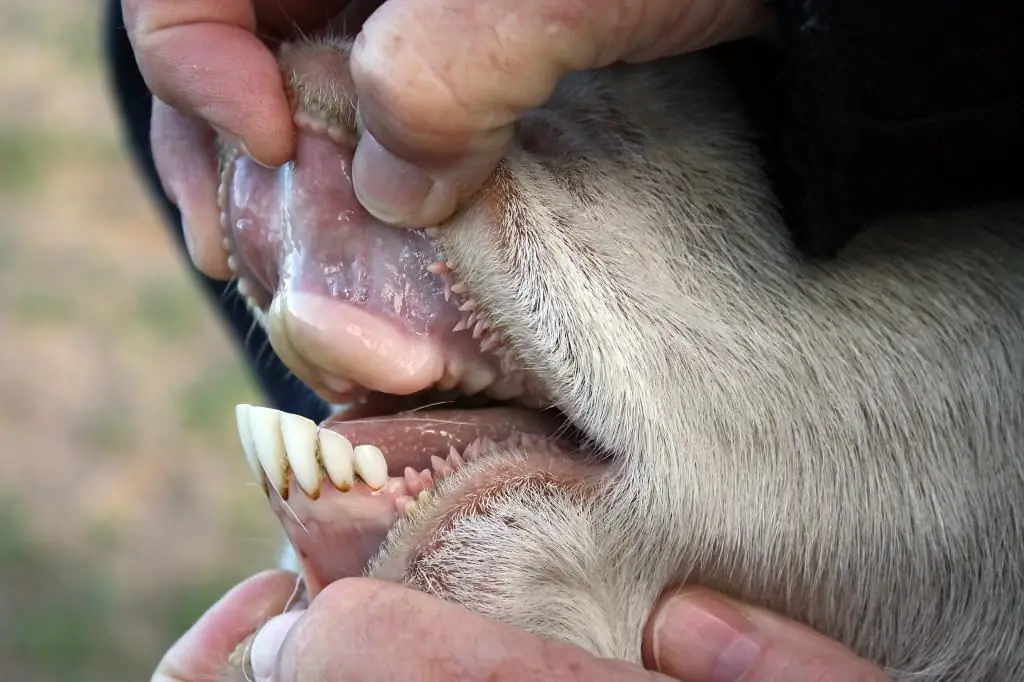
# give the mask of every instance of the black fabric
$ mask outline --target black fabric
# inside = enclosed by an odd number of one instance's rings
[[[106,55],[109,79],[133,159],[158,202],[186,262],[191,263],[185,246],[179,213],[164,193],[154,165],[149,136],[152,98],[138,70],[121,17],[121,2],[115,0],[108,3],[104,24]],[[232,336],[242,349],[260,386],[277,409],[303,415],[318,422],[329,416],[329,407],[301,382],[292,376],[272,351],[264,333],[254,321],[235,289],[235,284],[215,281],[202,275],[190,267],[210,302],[220,314]]]
[[[899,211],[956,209],[984,201],[1024,197],[1024,41],[1024,3],[1014,0],[777,0],[782,49],[776,51],[747,43],[728,47],[720,52],[741,88],[750,113],[760,126],[773,181],[798,244],[810,255],[833,256],[870,220]]]

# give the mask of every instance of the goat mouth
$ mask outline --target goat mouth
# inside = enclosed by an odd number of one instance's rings
[[[533,451],[546,456],[585,452],[578,434],[547,397],[541,383],[519,365],[500,333],[445,261],[431,231],[396,228],[375,221],[356,201],[351,183],[352,142],[339,132],[310,122],[308,115],[301,118],[296,160],[278,169],[266,169],[234,151],[224,161],[220,194],[223,230],[238,288],[267,332],[274,350],[297,377],[330,403],[345,405],[322,423],[263,407],[240,405],[236,414],[243,450],[300,558],[307,589],[313,594],[332,580],[361,574],[395,522],[433,490],[434,483],[470,460],[500,451]]]
[[[500,333],[444,260],[434,230],[396,228],[373,219],[356,200],[351,183],[352,145],[340,134],[313,125],[306,114],[301,120],[296,159],[279,169],[268,169],[231,150],[223,163],[220,194],[223,232],[238,290],[268,334],[271,345],[287,367],[323,399],[341,408],[319,427],[350,432],[361,442],[397,445],[385,453],[399,463],[418,457],[417,452],[440,448],[441,434],[449,434],[452,447],[465,447],[466,429],[479,431],[478,437],[503,438],[514,432],[550,435],[567,427],[539,382],[519,365]],[[473,427],[456,428],[449,421],[455,413]],[[448,454],[445,447],[434,455]]]
[[[352,442],[372,443],[382,451],[389,463],[389,471],[404,471],[406,467],[426,467],[431,457],[446,457],[453,449],[461,451],[477,441],[487,439],[497,443],[522,436],[543,438],[567,451],[579,450],[582,439],[562,413],[554,408],[541,410],[527,408],[508,402],[428,391],[414,396],[400,397],[371,394],[360,404],[343,407],[318,425],[322,429],[329,429],[344,436]]]
[[[426,503],[460,498],[451,488],[435,491],[438,483],[478,459],[482,465],[448,481],[454,487],[474,473],[512,465],[542,471],[551,460],[570,470],[577,460],[593,461],[593,451],[548,396],[541,382],[519,365],[503,337],[444,258],[432,229],[398,229],[373,220],[356,200],[351,182],[351,165],[355,144],[354,104],[346,97],[325,97],[325,93],[346,92],[347,49],[324,44],[300,49],[284,59],[295,67],[287,80],[307,95],[294,98],[298,134],[295,160],[278,169],[265,169],[233,148],[222,148],[219,200],[225,244],[238,289],[285,365],[320,397],[336,406],[336,413],[321,423],[266,407],[239,405],[235,411],[242,451],[287,535],[301,580],[300,606],[333,581],[365,574],[398,522]]]
[[[538,408],[548,406],[542,388],[506,349],[505,340],[445,260],[432,229],[404,229],[382,224],[367,213],[356,199],[351,181],[352,143],[341,142],[324,133],[301,130],[295,160],[278,169],[267,169],[236,153],[229,154],[223,168],[220,194],[223,232],[238,290],[266,329],[274,350],[299,379],[332,403],[346,403],[369,392],[406,396],[430,390],[476,396]]]
[[[582,450],[561,414],[504,406],[458,408],[458,400],[444,408],[413,409],[371,416],[339,413],[318,425],[306,418],[263,407],[239,405],[236,414],[243,450],[287,536],[299,562],[306,598],[310,599],[335,580],[363,575],[398,521],[408,516],[419,505],[434,500],[435,486],[468,463],[510,453],[527,454],[532,462],[554,459],[568,463]]]

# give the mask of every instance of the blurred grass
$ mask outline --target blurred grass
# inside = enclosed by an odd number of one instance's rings
[[[81,445],[83,451],[90,452],[96,457],[109,458],[113,456],[121,456],[130,455],[137,443],[137,430],[135,426],[131,407],[121,406],[120,409],[101,407],[91,411],[84,411],[76,420],[72,426],[76,439]]]
[[[82,682],[118,679],[148,679],[155,663],[147,653],[120,641],[115,632],[125,596],[114,582],[102,574],[92,556],[72,556],[50,550],[33,541],[21,515],[10,500],[0,500],[0,577],[7,584],[18,584],[23,588],[10,605],[4,603],[7,618],[0,620],[0,659],[13,668],[31,669],[42,679]],[[239,575],[224,575],[204,581],[180,586],[159,596],[153,609],[158,636],[165,641],[172,641],[183,633],[238,580]]]
[[[227,409],[247,400],[251,394],[251,383],[239,364],[232,363],[215,369],[211,373],[198,378],[184,389],[177,402],[181,424],[185,431],[214,439],[222,439],[234,433],[234,424],[228,424],[226,428],[224,417]]]
[[[178,343],[197,333],[203,323],[196,305],[194,291],[185,283],[178,281],[169,282],[161,280],[144,283],[137,295],[135,316],[143,325],[149,327],[159,342],[173,344]]]
[[[75,321],[79,311],[77,303],[68,297],[57,292],[42,290],[22,291],[15,302],[17,320],[28,324],[37,323],[70,323]]]
[[[36,182],[45,163],[45,150],[39,137],[13,130],[0,130],[0,190],[11,191],[24,191]]]
[[[148,679],[163,652],[229,587],[271,563],[281,533],[239,450],[232,414],[234,403],[261,401],[249,374],[196,286],[126,155],[100,68],[99,0],[10,0],[0,4],[0,235],[0,501],[0,682],[122,682]]]
[[[74,131],[59,131],[43,129],[31,124],[20,123],[5,129],[0,128],[0,191],[19,193],[34,189],[44,179],[46,172],[54,166],[72,160],[81,161],[90,160],[102,163],[120,159],[123,152],[115,138],[105,135],[89,135]]]

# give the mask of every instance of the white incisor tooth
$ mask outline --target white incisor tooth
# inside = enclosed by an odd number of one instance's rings
[[[285,476],[286,466],[285,448],[281,432],[280,419],[281,414],[278,410],[257,406],[251,406],[249,413],[250,430],[257,457],[271,486],[282,495],[287,495],[286,487],[287,483]]]
[[[317,425],[311,420],[300,415],[281,412],[280,421],[280,428],[289,467],[302,490],[310,497],[319,495],[321,478],[320,467],[316,456],[317,446]]]
[[[256,476],[257,482],[262,484],[263,480],[263,471],[256,454],[255,445],[253,441],[250,422],[250,414],[251,406],[247,404],[238,404],[235,409],[236,417],[236,423],[241,444],[245,457],[255,476]]]
[[[388,474],[386,460],[381,450],[373,445],[359,445],[354,448],[354,460],[355,472],[372,488],[376,490],[382,489],[387,482]]]
[[[331,430],[321,429],[319,435],[321,460],[328,475],[335,487],[342,491],[350,490],[355,482],[353,446],[346,438]]]

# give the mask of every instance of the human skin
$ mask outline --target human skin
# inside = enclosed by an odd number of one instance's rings
[[[257,161],[275,167],[294,157],[295,132],[283,83],[270,48],[260,37],[283,38],[297,30],[307,32],[321,28],[327,16],[335,30],[361,29],[352,53],[352,69],[365,134],[355,154],[353,173],[357,197],[371,213],[390,224],[419,226],[438,223],[451,215],[490,175],[511,138],[512,124],[521,113],[545,101],[563,74],[618,61],[643,61],[696,49],[752,34],[771,19],[763,0],[602,0],[596,3],[571,0],[489,0],[422,0],[294,1],[237,0],[209,3],[198,0],[122,0],[125,22],[144,78],[155,96],[152,126],[153,155],[167,194],[182,212],[186,241],[197,269],[214,278],[229,276],[217,221],[214,129],[237,140]],[[440,33],[463,36],[461,40],[436,41]]]
[[[456,606],[394,584],[351,578],[332,584],[303,612],[292,612],[270,622],[265,629],[269,636],[256,638],[252,653],[252,671],[256,682],[396,680],[417,679],[427,682],[464,679],[519,680],[527,679],[649,682],[672,679],[687,682],[802,680],[829,680],[835,682],[883,682],[889,678],[845,648],[809,630],[766,611],[739,604],[708,591],[694,590],[666,596],[652,615],[644,638],[644,656],[649,670],[621,662],[598,659],[576,647],[538,637],[481,617]],[[196,682],[212,679],[219,671],[219,665],[255,626],[284,609],[293,592],[295,576],[285,571],[270,571],[251,577],[225,595],[166,653],[153,678],[153,682]],[[443,644],[472,638],[475,646],[452,648]],[[382,670],[381,659],[395,662]],[[292,625],[285,633],[278,625]]]

